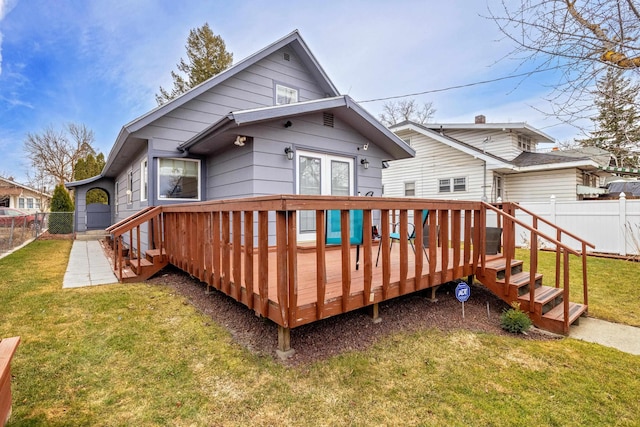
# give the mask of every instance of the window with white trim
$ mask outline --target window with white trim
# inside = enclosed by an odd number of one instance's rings
[[[25,198],[21,197],[18,200],[18,208],[23,209],[25,208]]]
[[[140,181],[141,201],[146,201],[148,198],[148,160],[144,159],[141,163],[140,172]]]
[[[293,88],[278,84],[276,84],[275,97],[276,95],[276,105],[282,105],[294,103],[298,102],[298,90]]]
[[[404,195],[410,197],[414,197],[415,195],[415,182],[413,181],[411,182],[405,182],[404,185]]]
[[[158,179],[158,199],[183,200],[200,200],[200,160],[194,159],[159,158]]]
[[[438,190],[440,193],[455,192],[467,192],[467,181],[466,177],[456,177],[454,178],[447,178],[438,180]]]
[[[34,199],[29,197],[28,199],[27,197],[27,209],[34,209]]]
[[[115,214],[117,215],[119,212],[119,183],[117,180],[115,183]]]
[[[127,179],[127,190],[126,195],[127,193],[127,204],[132,204],[133,198],[133,171],[129,171]]]
[[[518,148],[524,151],[532,152],[532,145],[531,138],[527,136],[519,134],[517,138],[518,142]]]

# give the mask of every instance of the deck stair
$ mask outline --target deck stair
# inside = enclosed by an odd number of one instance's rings
[[[116,273],[121,282],[137,282],[147,280],[163,268],[168,265],[168,258],[163,250],[161,254],[160,249],[150,249],[145,252],[145,256],[139,260],[135,258],[130,259],[127,266],[122,268],[122,277],[119,278],[117,268]]]
[[[520,309],[528,313],[534,325],[538,327],[555,333],[564,334],[569,332],[565,330],[564,317],[565,306],[562,288],[542,285],[544,275],[537,273],[533,276],[533,304],[531,300],[531,273],[523,270],[523,262],[519,260],[512,260],[510,273],[507,284],[507,263],[504,256],[487,261],[484,273],[479,271],[476,277],[482,284],[507,303],[519,302]],[[587,310],[587,305],[568,302],[569,314],[569,325],[578,323],[580,318]]]

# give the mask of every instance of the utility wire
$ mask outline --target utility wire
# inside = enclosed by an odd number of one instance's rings
[[[430,90],[408,94],[386,97],[366,100],[356,101],[360,103],[383,101],[427,94],[441,92],[485,84],[521,77],[529,76],[533,74],[554,70],[560,68],[560,65],[555,67],[541,69],[513,75],[505,76],[493,79],[481,81],[458,85],[442,88]]]

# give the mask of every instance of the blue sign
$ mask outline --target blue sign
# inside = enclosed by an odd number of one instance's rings
[[[469,299],[471,291],[470,292],[470,287],[464,282],[460,282],[456,287],[455,292],[456,298],[461,302],[465,302]]]

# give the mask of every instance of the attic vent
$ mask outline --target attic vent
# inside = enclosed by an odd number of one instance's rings
[[[283,59],[286,61],[290,61],[290,57],[289,53],[284,52],[286,53],[283,54]]]
[[[334,128],[334,116],[332,113],[328,113],[327,112],[323,113],[323,125],[326,126]]]

